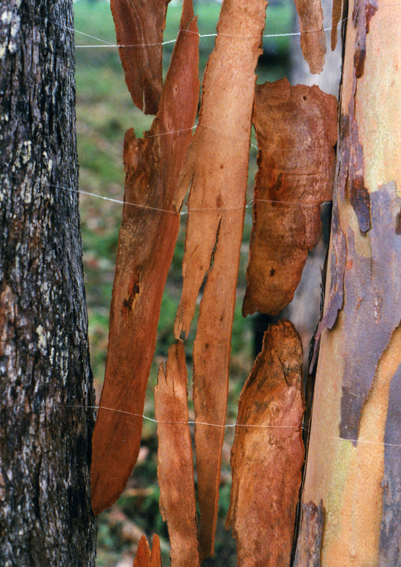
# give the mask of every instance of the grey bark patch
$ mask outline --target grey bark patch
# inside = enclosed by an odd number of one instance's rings
[[[301,529],[298,538],[294,561],[292,567],[321,567],[321,551],[324,526],[325,512],[322,499],[318,505],[312,501],[302,505]]]

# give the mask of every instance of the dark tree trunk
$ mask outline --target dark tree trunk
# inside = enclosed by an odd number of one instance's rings
[[[84,407],[94,405],[87,335],[87,318],[83,280],[77,186],[78,173],[75,130],[74,42],[72,0],[0,0],[0,162],[1,166],[0,189],[0,565],[5,567],[48,566],[93,566],[95,553],[95,526],[90,504],[90,477],[91,435],[94,419],[93,410]]]

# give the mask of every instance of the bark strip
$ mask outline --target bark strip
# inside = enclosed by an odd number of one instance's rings
[[[221,451],[224,435],[231,333],[244,213],[253,102],[256,76],[254,72],[261,49],[261,36],[264,27],[266,0],[225,0],[222,7],[215,48],[210,57],[205,75],[199,125],[190,148],[175,205],[180,207],[188,187],[192,183],[189,201],[189,212],[183,271],[184,279],[182,296],[175,323],[175,333],[178,338],[182,332],[188,334],[200,288],[207,271],[208,275],[202,300],[194,349],[194,402],[197,422],[214,424],[218,427],[197,424],[195,435],[198,477],[199,501],[201,513],[200,544],[201,561],[213,554],[220,477]]]
[[[163,518],[167,523],[171,548],[170,554],[172,567],[199,567],[198,543],[192,448],[191,438],[188,423],[187,394],[187,374],[184,344],[180,341],[170,347],[166,367],[162,364],[159,369],[158,383],[155,389],[155,415],[158,422],[157,430],[159,442],[158,449],[158,478],[160,490],[160,508]]]
[[[161,556],[160,543],[160,539],[155,533],[153,536],[152,548],[151,552],[146,536],[142,536],[139,542],[137,553],[136,558],[135,556],[133,567],[162,567]]]
[[[321,5],[321,0],[294,0],[300,22],[301,38],[301,47],[303,55],[309,66],[310,72],[314,74],[319,74],[323,69],[325,59],[326,47],[326,42],[325,33],[323,30],[323,11]]]
[[[92,506],[96,515],[108,507],[119,497],[135,464],[139,450],[142,425],[142,416],[147,382],[155,347],[157,327],[163,291],[179,228],[179,218],[172,205],[180,172],[191,136],[191,130],[196,114],[198,98],[198,39],[196,22],[193,18],[192,4],[189,0],[184,3],[181,28],[189,28],[190,33],[180,32],[164,87],[157,116],[148,135],[143,139],[136,139],[133,129],[127,131],[124,146],[124,161],[126,176],[123,215],[119,238],[118,255],[111,307],[108,354],[105,379],[93,441],[92,484]]]
[[[301,277],[308,253],[318,243],[321,233],[320,204],[331,199],[335,164],[335,147],[337,136],[337,105],[335,97],[322,92],[317,86],[310,87],[299,85],[292,87],[285,78],[274,83],[267,83],[256,87],[253,121],[259,146],[258,161],[259,169],[255,181],[252,230],[249,261],[247,271],[247,288],[242,309],[244,317],[257,311],[271,315],[276,315],[291,302]]]
[[[144,1],[128,0],[111,0],[111,6],[117,37],[117,42],[120,47],[119,52],[125,75],[126,83],[135,105],[146,114],[156,114],[157,112],[162,90],[162,43],[168,4],[170,0],[148,0]]]
[[[268,567],[287,567],[290,563],[296,509],[301,481],[304,450],[301,431],[303,408],[301,391],[303,355],[300,338],[293,325],[288,321],[280,321],[265,333],[263,347],[246,382],[240,397],[235,440],[232,450],[231,461],[233,479],[230,504],[226,525],[232,527],[237,543],[238,567],[250,567],[261,565]]]

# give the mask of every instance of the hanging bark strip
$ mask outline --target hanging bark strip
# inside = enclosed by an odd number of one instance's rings
[[[133,567],[162,567],[161,556],[160,543],[160,539],[155,533],[153,536],[152,548],[151,552],[150,549],[149,544],[145,536],[142,536],[139,543],[136,558],[135,556]]]
[[[318,243],[321,233],[320,204],[331,199],[335,164],[335,147],[337,135],[337,108],[336,98],[321,91],[317,86],[309,87],[302,85],[291,87],[286,78],[274,83],[267,83],[256,87],[253,121],[259,146],[258,162],[259,168],[255,181],[252,230],[249,261],[247,271],[247,288],[243,305],[243,316],[256,312],[277,315],[292,299],[301,277],[308,253]]]
[[[271,326],[265,334],[262,351],[257,358],[240,396],[236,433],[231,456],[231,464],[233,477],[230,504],[226,525],[233,528],[234,536],[237,540],[238,567],[251,567],[258,565],[265,567],[288,567],[290,563],[296,509],[301,481],[304,450],[301,431],[303,408],[301,392],[303,355],[300,338],[293,325],[288,321],[281,321],[276,325]]]
[[[126,179],[122,225],[120,231],[116,272],[111,306],[108,354],[105,379],[93,441],[92,482],[92,508],[97,515],[119,497],[134,466],[139,452],[142,424],[142,416],[147,382],[155,346],[158,320],[164,285],[172,257],[179,227],[179,218],[172,205],[180,172],[191,136],[191,129],[196,115],[199,88],[198,73],[198,45],[197,24],[193,17],[192,4],[189,0],[184,3],[181,29],[189,29],[190,33],[180,32],[164,87],[157,116],[148,135],[143,139],[136,139],[133,129],[127,131],[124,146],[124,160]]]
[[[160,490],[160,507],[163,518],[167,522],[171,549],[171,567],[199,567],[199,561],[195,494],[193,466],[192,445],[188,422],[187,395],[187,374],[184,344],[180,341],[169,348],[166,371],[163,364],[159,367],[158,383],[155,389],[155,415],[158,422],[157,430],[159,442],[158,449],[158,478]]]
[[[301,39],[301,47],[303,55],[309,66],[310,72],[314,74],[319,74],[323,69],[325,59],[326,47],[326,42],[325,33],[323,30],[323,11],[321,5],[321,0],[294,0],[300,21]]]
[[[158,107],[162,90],[162,43],[168,4],[170,0],[149,0],[139,2],[134,0],[111,0],[110,4],[114,20],[121,61],[124,69],[126,83],[135,105],[146,114],[156,114]]]
[[[261,49],[261,36],[264,27],[266,0],[225,0],[222,7],[215,48],[209,59],[205,75],[199,125],[189,151],[176,201],[178,209],[190,183],[189,212],[183,271],[184,279],[182,296],[175,323],[175,332],[177,339],[182,331],[188,335],[198,295],[204,276],[208,274],[200,309],[197,333],[194,346],[194,401],[197,422],[214,423],[215,427],[198,424],[195,433],[198,476],[199,502],[201,513],[200,544],[201,561],[213,554],[220,477],[221,451],[224,435],[231,333],[245,204],[252,110],[256,77],[254,72]]]
[[[304,503],[324,501],[325,515],[321,555],[321,567],[360,566],[371,567],[399,565],[401,556],[401,460],[400,400],[401,392],[401,246],[400,223],[401,199],[398,191],[401,183],[400,144],[401,118],[398,107],[401,94],[401,40],[398,17],[394,14],[394,4],[388,0],[379,3],[371,1],[350,1],[345,49],[341,95],[340,141],[336,189],[333,202],[333,225],[325,303],[313,406],[312,426],[303,496]]]

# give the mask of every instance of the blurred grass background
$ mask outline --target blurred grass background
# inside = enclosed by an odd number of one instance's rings
[[[104,0],[79,0],[74,3],[76,38],[77,127],[80,170],[80,190],[117,200],[123,200],[124,184],[122,150],[125,131],[133,126],[138,137],[149,128],[153,119],[135,108],[127,89],[117,49],[112,47],[78,47],[99,44],[97,40],[78,33],[88,34],[114,44],[116,39],[109,3]],[[155,423],[144,421],[142,446],[138,463],[125,491],[117,503],[99,516],[97,567],[131,567],[140,535],[146,534],[150,542],[153,532],[161,536],[164,564],[168,564],[168,539],[166,527],[159,512],[159,492],[157,484],[157,440]],[[89,319],[91,360],[98,400],[102,386],[107,351],[109,310],[114,273],[122,204],[81,194],[81,217],[85,278]],[[245,275],[252,218],[250,207],[246,213],[232,342],[228,415],[228,422],[235,422],[239,394],[252,366],[254,355],[255,317],[242,318],[241,307],[246,284]],[[173,323],[181,292],[181,269],[184,247],[186,216],[182,220],[178,241],[163,299],[159,324],[157,345],[148,388],[144,414],[154,418],[153,393],[159,364],[166,360],[168,347],[173,343]],[[203,565],[232,567],[236,565],[235,542],[223,526],[228,508],[231,481],[229,462],[234,430],[230,428],[226,434],[223,456],[221,493],[215,557],[206,561]],[[264,38],[264,51],[257,68],[258,82],[273,81],[288,75],[290,37]],[[265,34],[280,34],[292,31],[293,19],[293,3],[289,0],[271,0],[268,7]],[[200,34],[214,34],[221,6],[218,2],[199,0],[194,3]],[[173,0],[169,5],[164,40],[174,39],[177,35],[181,13],[181,2]],[[208,57],[214,46],[215,37],[200,38],[200,76],[201,80]],[[251,147],[248,189],[250,202],[256,168],[256,149]],[[189,376],[191,380],[191,351],[195,332],[194,327],[186,344]],[[164,47],[164,73],[168,70],[173,44]]]

